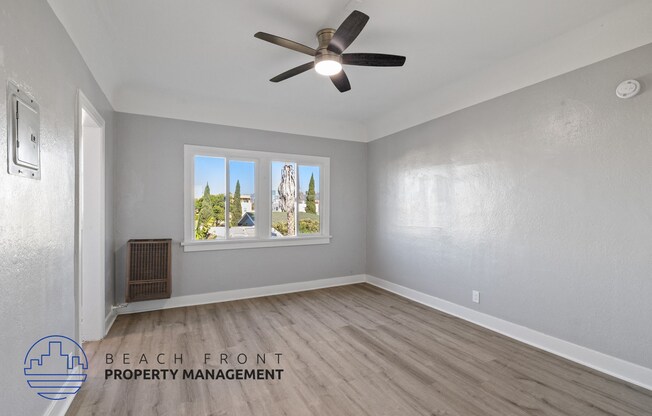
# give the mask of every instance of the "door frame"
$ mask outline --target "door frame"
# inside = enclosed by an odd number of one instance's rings
[[[105,206],[105,180],[106,176],[105,165],[105,121],[80,89],[77,92],[76,119],[75,127],[76,167],[76,219],[75,223],[76,237],[75,285],[77,302],[76,337],[80,342],[98,340],[105,336],[105,318],[106,253],[105,241],[106,235]],[[97,265],[94,269],[95,273],[83,273],[83,240],[82,225],[84,221],[83,186],[84,174],[83,170],[84,122],[84,111],[90,119],[85,121],[94,124],[93,128],[100,129],[96,139],[99,140],[99,177],[98,202],[99,208],[96,219],[99,223],[97,234],[99,249]],[[91,281],[87,276],[94,276]],[[82,328],[82,317],[85,321]]]

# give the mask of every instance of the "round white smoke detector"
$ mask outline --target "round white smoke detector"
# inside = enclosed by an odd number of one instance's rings
[[[635,80],[627,80],[619,84],[616,90],[616,95],[620,98],[626,99],[631,98],[635,96],[640,92],[641,86],[639,82]]]

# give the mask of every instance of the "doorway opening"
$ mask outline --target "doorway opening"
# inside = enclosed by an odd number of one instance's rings
[[[105,334],[105,284],[106,274],[105,251],[105,123],[103,119],[82,92],[78,90],[77,155],[77,231],[77,258],[78,335],[79,341],[90,341],[102,339]]]

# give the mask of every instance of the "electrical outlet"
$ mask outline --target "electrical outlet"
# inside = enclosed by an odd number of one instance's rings
[[[472,301],[475,303],[480,303],[480,293],[481,292],[474,290],[472,292]]]

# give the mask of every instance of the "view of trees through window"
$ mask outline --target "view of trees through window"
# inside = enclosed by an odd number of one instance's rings
[[[256,199],[255,190],[256,162],[215,156],[194,155],[194,218],[193,227],[195,240],[217,240],[251,238],[257,237],[256,226]],[[275,237],[292,237],[321,233],[320,208],[320,196],[321,170],[320,166],[301,164],[289,161],[272,161],[267,167],[271,167],[271,191],[270,236]],[[265,208],[270,207],[265,200]]]
[[[303,234],[312,234],[320,232],[319,201],[320,170],[318,166],[309,166],[299,165],[299,172],[298,216],[299,228],[299,232]]]
[[[290,162],[275,162],[271,163],[272,169],[272,202],[271,206],[272,212],[271,233],[272,237],[295,236],[302,234],[314,234],[320,232],[319,208],[319,196],[320,168],[316,166],[305,166]]]
[[[255,195],[254,181],[255,173],[255,163],[251,161],[243,161],[229,160],[229,188],[231,193],[229,209],[230,211],[230,219],[229,238],[233,238],[256,237],[255,226],[255,207],[254,203]]]
[[[195,220],[194,227],[196,240],[202,240],[224,238],[225,234],[222,232],[220,236],[217,231],[218,227],[224,230],[225,218],[225,194],[226,190],[225,175],[225,159],[212,157],[195,156],[195,181],[194,185],[195,205]]]
[[[229,161],[229,189],[228,214],[226,210],[226,162],[225,158],[202,156],[194,156],[194,196],[195,200],[194,209],[194,232],[196,240],[213,240],[226,238],[227,220],[229,229],[229,238],[238,238],[255,237],[255,216],[254,212],[255,204],[255,163],[251,161]]]

